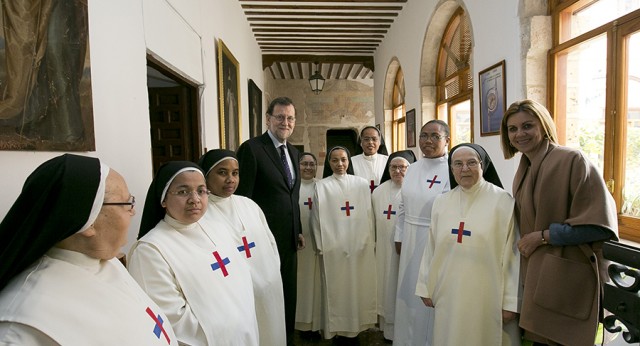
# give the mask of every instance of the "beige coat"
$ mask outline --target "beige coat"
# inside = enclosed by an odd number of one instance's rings
[[[521,278],[524,286],[520,325],[525,331],[525,337],[538,342],[553,342],[568,345],[593,345],[601,306],[601,283],[599,271],[603,267],[600,244],[586,244],[578,246],[540,246],[528,259],[523,257],[521,263]],[[528,157],[523,155],[514,179],[513,188],[516,201],[516,213],[522,237],[528,233],[548,229],[551,223],[565,223],[571,225],[598,225],[610,230],[613,239],[617,239],[617,219],[615,203],[605,186],[603,179],[594,166],[579,151],[556,145],[545,140],[538,152]]]

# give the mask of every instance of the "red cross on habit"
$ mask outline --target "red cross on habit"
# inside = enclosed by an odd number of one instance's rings
[[[466,236],[471,236],[471,231],[467,230],[464,229],[464,222],[460,222],[459,227],[458,229],[452,229],[451,233],[453,234],[457,234],[457,241],[458,243],[462,243],[462,239],[463,235]]]
[[[170,339],[163,325],[164,321],[162,321],[160,315],[156,315],[150,308],[151,307],[147,307],[146,310],[147,314],[151,317],[156,324],[154,330],[154,334],[159,338],[161,333],[165,338],[168,344],[171,344]]]
[[[437,175],[436,174],[432,180],[428,179],[427,180],[428,184],[429,182],[430,184],[428,188],[430,189],[435,184],[439,184],[442,182],[435,180],[437,179]]]
[[[246,257],[246,258],[250,258],[251,256],[250,246],[246,237],[247,236],[243,236],[242,239],[244,249]]]
[[[308,205],[309,210],[313,209],[312,208],[312,200],[309,196],[307,202],[302,203],[305,205]]]
[[[355,208],[352,206],[350,206],[348,201],[346,201],[346,203],[345,207],[341,207],[341,210],[345,210],[346,212],[346,216],[350,216],[350,210],[352,210]]]
[[[389,204],[388,209],[382,213],[387,215],[387,220],[390,220],[390,216],[396,214],[396,211],[393,211],[392,208],[392,204]]]
[[[370,183],[370,187],[371,193],[373,192],[376,187],[375,183],[374,185],[374,180],[371,180]]]
[[[230,262],[228,258],[222,259],[218,252],[219,251],[215,251],[212,253],[217,263],[213,263],[211,266],[213,270],[221,269],[224,277],[228,276],[228,272],[226,266],[226,264],[230,263]]]

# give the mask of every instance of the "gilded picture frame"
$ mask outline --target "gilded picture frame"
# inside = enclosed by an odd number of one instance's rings
[[[240,72],[239,63],[228,48],[220,38],[217,42],[218,77],[219,113],[220,135],[220,148],[235,150],[239,147],[241,130],[241,116],[240,89],[239,80]]]

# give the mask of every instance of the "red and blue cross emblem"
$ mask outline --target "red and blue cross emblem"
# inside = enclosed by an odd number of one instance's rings
[[[228,257],[222,258],[218,252],[219,251],[215,251],[212,253],[216,261],[216,262],[212,263],[211,266],[212,270],[215,271],[219,269],[221,269],[222,272],[225,277],[228,276],[228,272],[226,267],[230,262],[229,258]]]
[[[149,308],[151,307],[147,307],[146,310],[147,314],[152,318],[155,323],[155,326],[153,332],[159,340],[162,333],[162,336],[163,334],[168,344],[170,344],[170,339],[166,331],[163,326],[164,322],[162,318],[159,314],[157,315]]]
[[[432,188],[434,184],[439,184],[442,182],[437,180],[438,175],[434,175],[434,178],[432,179],[427,179],[427,183],[429,183],[429,184],[428,188],[430,189]]]
[[[350,216],[350,210],[354,210],[354,206],[350,206],[349,201],[346,201],[345,207],[341,207],[341,210],[346,211],[346,216]]]
[[[369,186],[370,188],[371,194],[377,186],[376,184],[375,186],[374,180],[370,180],[370,186]]]
[[[302,203],[305,205],[308,205],[309,210],[313,209],[312,208],[312,200],[309,196],[307,199],[307,202]]]
[[[460,222],[459,227],[458,229],[452,229],[452,234],[456,234],[457,236],[457,241],[458,243],[462,243],[462,237],[465,236],[471,236],[471,231],[467,230],[464,229],[464,222]]]
[[[246,236],[243,236],[242,239],[243,245],[237,247],[238,251],[241,252],[245,252],[246,259],[251,257],[251,253],[250,249],[256,247],[255,242],[248,242]]]
[[[391,215],[395,215],[396,213],[396,211],[392,210],[392,204],[389,204],[387,210],[383,211],[383,214],[386,214],[386,219],[389,220],[390,220]]]

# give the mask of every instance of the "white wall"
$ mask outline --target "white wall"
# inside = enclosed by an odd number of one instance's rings
[[[247,80],[252,79],[263,90],[264,79],[261,64],[261,53],[237,0],[192,0],[188,2],[177,0],[111,0],[89,2],[89,31],[94,121],[95,125],[96,151],[79,154],[97,157],[124,176],[133,195],[137,196],[137,213],[130,227],[128,248],[137,235],[145,195],[152,177],[152,169],[146,77],[146,53],[151,54],[172,68],[175,73],[200,86],[201,120],[203,131],[201,135],[203,146],[211,149],[219,147],[218,122],[216,40],[221,38],[240,63],[240,75],[242,123],[247,124]],[[0,219],[4,217],[19,193],[26,177],[41,163],[62,153],[52,152],[0,151],[0,159],[3,169],[3,178],[0,183]],[[242,126],[243,139],[248,137],[248,127]]]
[[[477,88],[477,80],[478,72],[502,60],[506,60],[507,106],[514,101],[524,98],[523,91],[523,68],[521,56],[520,23],[518,16],[518,1],[508,0],[485,0],[481,1],[469,0],[465,1],[457,0],[458,4],[466,10],[471,22],[473,48],[472,71],[474,78],[474,94],[473,99],[474,111],[474,141],[486,148],[495,164],[505,188],[510,191],[518,160],[514,159],[505,162],[501,151],[499,136],[480,137],[479,107],[479,98]],[[375,97],[376,123],[383,122],[383,106],[384,80],[388,65],[395,56],[398,60],[404,73],[406,90],[405,101],[406,109],[416,108],[416,134],[427,119],[422,116],[420,80],[423,41],[429,24],[439,6],[448,1],[437,2],[420,0],[409,0],[375,54],[374,91]],[[419,148],[415,148],[416,154],[421,155]]]

